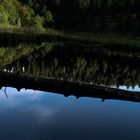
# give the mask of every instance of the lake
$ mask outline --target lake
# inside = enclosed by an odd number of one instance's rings
[[[57,90],[54,85],[48,89],[55,92],[54,93],[46,91],[32,90],[32,82],[29,86],[30,90],[24,88],[24,84],[22,82],[22,90],[20,86],[20,92],[9,86],[12,82],[10,78],[7,84],[1,74],[0,84],[2,87],[0,93],[0,140],[32,140],[79,140],[105,140],[103,139],[112,140],[126,140],[139,139],[140,125],[140,106],[139,99],[137,102],[133,102],[132,95],[135,94],[138,99],[140,90],[140,55],[137,49],[129,49],[118,47],[111,47],[100,44],[85,44],[77,42],[47,42],[49,43],[33,44],[20,44],[16,46],[8,46],[0,47],[0,67],[1,71],[8,75],[8,73],[22,76],[27,78],[32,77],[47,79],[56,79],[68,84],[64,86],[60,85],[62,89]],[[131,95],[129,98],[125,98],[125,95],[121,96],[113,97],[114,92],[108,95],[112,95],[105,100],[101,97],[104,93],[104,87],[108,89],[112,88],[117,90],[116,94],[120,88],[120,95],[124,89],[127,95]],[[98,90],[103,93],[99,96],[93,92],[87,90],[93,86],[103,87],[102,91]],[[76,89],[74,82],[78,82],[78,86],[82,88],[82,84],[87,86],[83,92],[79,89]],[[64,91],[68,93],[70,89],[71,92],[68,97],[65,97]],[[13,85],[18,89],[18,84],[19,81]],[[71,88],[67,88],[68,85],[72,85]],[[60,90],[59,94],[56,93]]]

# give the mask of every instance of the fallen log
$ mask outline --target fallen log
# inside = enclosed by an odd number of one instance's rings
[[[11,73],[0,71],[0,86],[3,87],[13,87],[17,89],[19,92],[21,88],[37,90],[44,91],[46,91],[55,93],[62,94],[67,97],[68,96],[73,95],[77,97],[77,98],[82,97],[84,97],[101,98],[103,102],[104,100],[109,99],[122,100],[127,101],[140,102],[140,92],[132,92],[130,91],[117,89],[105,86],[95,85],[97,84],[92,84],[81,82],[76,82],[64,80],[62,80],[51,78],[44,78],[31,76],[27,76],[18,74]]]

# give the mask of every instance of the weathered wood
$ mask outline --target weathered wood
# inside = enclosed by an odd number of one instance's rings
[[[44,91],[46,91],[61,94],[65,95],[63,96],[68,96],[73,95],[77,97],[77,98],[82,97],[86,97],[101,98],[103,101],[107,99],[112,99],[129,101],[140,102],[140,93],[138,92],[134,92],[123,90],[102,86],[91,84],[80,82],[75,82],[71,81],[61,80],[50,78],[44,78],[29,76],[25,76],[18,74],[10,73],[1,71],[0,74],[0,86],[3,87],[3,86],[10,87],[15,87],[19,92],[21,88],[37,90]]]

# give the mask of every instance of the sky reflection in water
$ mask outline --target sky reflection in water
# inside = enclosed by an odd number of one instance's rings
[[[127,86],[119,86],[118,89],[126,90],[131,91],[135,92],[134,91],[140,92],[140,87],[137,85],[133,88],[131,85],[128,89]],[[113,88],[117,88],[118,87],[112,86]]]
[[[33,140],[81,140],[93,140],[91,139],[100,140],[125,140],[140,139],[140,134],[139,136],[140,128],[140,104],[131,102],[119,101],[110,100],[103,102],[99,99],[89,98],[83,98],[77,99],[72,96],[66,98],[62,95],[60,95],[49,93],[47,94],[40,91],[22,90],[20,93],[16,91],[16,89],[11,88],[7,88],[8,99],[4,93],[4,87],[0,93],[0,140]]]

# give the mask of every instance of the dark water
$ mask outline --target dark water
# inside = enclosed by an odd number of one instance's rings
[[[3,48],[1,52],[3,52],[1,55],[0,65],[2,70],[9,71],[16,73],[20,73],[29,76],[31,75],[39,77],[53,77],[59,79],[69,80],[74,81],[82,81],[90,83],[94,83],[102,85],[113,86],[119,87],[120,86],[126,86],[129,88],[131,85],[134,89],[135,86],[140,85],[140,54],[138,50],[133,48],[117,47],[102,46],[97,44],[91,45],[81,44],[75,43],[71,43],[65,42],[67,43],[43,43],[40,45],[29,45],[21,44],[13,48]],[[11,55],[9,56],[9,52]]]
[[[2,88],[0,96],[0,129],[1,127],[0,136],[0,140],[26,140],[47,140],[73,140],[71,139],[78,140],[89,140],[93,139],[98,140],[102,140],[106,139],[111,140],[124,140],[140,139],[140,134],[139,136],[140,128],[140,107],[139,103],[128,102],[118,101],[111,101],[101,102],[101,100],[88,98],[81,98],[77,100],[74,96],[66,97],[51,93],[37,91],[27,90],[28,91],[23,90],[19,93],[14,89],[8,88],[7,91],[9,98],[6,98],[3,92],[4,88]]]
[[[98,99],[84,97],[78,99],[73,96],[65,97],[61,95],[39,91],[27,90],[22,90],[19,92],[12,88],[7,88],[5,93],[5,88],[3,87],[0,92],[0,140],[75,140],[140,140],[140,103],[129,102],[125,101],[109,100],[102,102],[102,100]],[[0,47],[0,68],[2,70],[28,76],[32,75],[33,76],[46,78],[51,77],[58,79],[61,79],[73,81],[81,81],[93,84],[104,85],[116,88],[133,91],[140,91],[140,55],[136,49],[128,49],[117,47],[112,48],[108,46],[102,46],[98,44],[90,45],[70,42],[72,43],[42,43],[41,45],[29,44],[31,45],[23,44],[12,47]],[[7,94],[8,98],[4,95]]]

